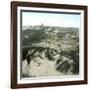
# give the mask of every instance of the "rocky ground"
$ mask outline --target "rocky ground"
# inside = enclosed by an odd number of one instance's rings
[[[27,30],[23,30],[22,33],[22,60],[22,76],[23,78],[30,77],[38,77],[55,76],[70,75],[74,75],[79,74],[79,32],[78,28],[70,28],[56,27],[52,27],[41,25],[39,26],[34,26],[30,28],[30,26]]]

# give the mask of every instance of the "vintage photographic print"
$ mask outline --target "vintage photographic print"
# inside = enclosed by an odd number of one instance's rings
[[[23,2],[17,2],[13,1],[12,3],[11,1],[11,88],[25,88],[34,87],[53,86],[70,85],[83,84],[87,84],[87,6],[74,5],[58,4],[43,3]]]
[[[56,13],[38,12],[26,11],[22,11],[21,16],[22,14],[22,29],[21,36],[22,40],[21,41],[22,45],[21,46],[22,58],[21,63],[22,61],[22,66],[21,77],[24,78],[41,77],[54,76],[73,75],[78,75],[79,73],[79,40],[80,22],[80,13],[66,13],[62,12]]]

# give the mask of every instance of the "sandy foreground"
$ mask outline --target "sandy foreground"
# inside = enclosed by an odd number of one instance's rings
[[[61,73],[55,69],[55,61],[43,60],[41,60],[37,58],[37,61],[40,62],[40,66],[37,62],[36,63],[33,59],[29,65],[28,65],[26,60],[22,62],[22,73],[27,75],[30,76],[40,77],[51,76],[57,76],[64,75],[64,73]]]

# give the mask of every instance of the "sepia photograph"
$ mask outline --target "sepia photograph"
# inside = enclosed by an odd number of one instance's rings
[[[24,9],[21,13],[22,20],[21,33],[21,44],[22,42],[21,49],[21,54],[22,52],[21,61],[22,67],[21,74],[21,78],[28,78],[43,77],[54,76],[79,75],[79,40],[80,22],[80,13],[72,13],[66,12],[68,13],[60,12],[44,12],[36,11],[38,12],[32,11],[24,11]]]
[[[38,87],[55,86],[74,85],[83,84],[87,84],[87,6],[74,5],[60,4],[44,3],[24,2],[20,2],[12,1],[11,4],[11,88],[15,89],[16,88],[25,88]]]

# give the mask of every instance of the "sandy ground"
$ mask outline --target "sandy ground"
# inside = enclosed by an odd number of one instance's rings
[[[29,75],[30,76],[42,77],[47,76],[58,76],[59,74],[59,76],[64,74],[62,73],[61,73],[55,69],[55,61],[50,61],[46,59],[47,60],[40,60],[40,58],[37,58],[37,62],[33,60],[31,61],[29,65],[28,65],[26,60],[22,62],[22,73],[25,74]],[[39,61],[40,65],[38,63]]]

